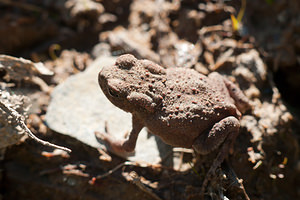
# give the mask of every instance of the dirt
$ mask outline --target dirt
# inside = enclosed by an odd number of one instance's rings
[[[128,163],[122,158],[106,152],[98,151],[75,139],[50,130],[44,122],[52,89],[72,75],[85,70],[94,59],[102,55],[113,56],[130,53],[141,59],[145,58],[156,62],[165,67],[179,67],[192,68],[204,74],[216,71],[226,76],[241,88],[254,105],[254,110],[248,112],[242,117],[240,134],[236,141],[234,151],[216,172],[206,191],[205,199],[246,199],[246,192],[250,199],[300,199],[300,164],[299,155],[300,115],[299,96],[300,34],[300,3],[296,0],[287,1],[257,0],[247,1],[244,14],[238,29],[233,28],[233,20],[242,8],[241,1],[234,0],[223,3],[214,1],[175,0],[171,1],[107,0],[71,0],[57,1],[17,0],[15,1],[0,1],[0,53],[44,63],[46,68],[55,74],[30,73],[30,78],[16,70],[15,74],[9,69],[0,65],[0,99],[15,108],[27,118],[26,124],[34,134],[43,139],[71,148],[73,152],[69,154],[46,147],[31,140],[18,137],[14,142],[0,149],[0,199],[149,199],[199,199],[202,182],[217,152],[199,157],[194,154],[181,152],[183,163],[188,162],[194,167],[182,171],[160,165],[143,165],[139,163]],[[10,123],[1,111],[0,134],[16,134],[16,130],[11,130]],[[32,105],[28,113],[21,98],[29,98]],[[245,191],[241,190],[237,179],[242,180]],[[118,166],[112,173],[106,173]]]

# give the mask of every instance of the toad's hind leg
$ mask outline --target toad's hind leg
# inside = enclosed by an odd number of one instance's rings
[[[207,154],[214,150],[223,143],[223,144],[217,156],[213,162],[203,182],[201,190],[202,195],[203,195],[208,182],[211,177],[215,172],[216,168],[220,165],[228,154],[230,146],[233,144],[239,132],[240,123],[239,123],[238,119],[232,116],[229,116],[216,123],[209,132],[210,133],[200,135],[194,142],[193,147],[197,153],[202,154]]]
[[[208,75],[211,80],[213,80],[214,85],[218,87],[218,88],[222,88],[223,87],[221,85],[225,84],[231,98],[234,99],[235,103],[235,104],[240,112],[244,113],[247,110],[251,108],[251,105],[249,100],[244,94],[240,88],[228,79],[225,77],[216,72],[214,72]]]

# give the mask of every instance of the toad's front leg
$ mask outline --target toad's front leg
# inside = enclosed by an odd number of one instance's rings
[[[142,121],[138,120],[133,114],[132,119],[132,129],[129,135],[126,139],[118,139],[114,138],[111,134],[107,133],[96,132],[95,134],[97,138],[106,142],[111,148],[114,152],[130,152],[134,151],[136,144],[137,139],[139,134],[141,130],[144,126],[141,122]]]
[[[218,154],[208,172],[203,182],[202,189],[201,191],[203,196],[208,182],[211,177],[215,172],[216,168],[220,165],[228,154],[230,146],[232,146],[239,132],[240,123],[239,123],[238,119],[232,116],[229,116],[216,123],[208,133],[200,135],[196,140],[193,145],[193,147],[197,153],[202,154],[207,154],[214,150],[218,147],[223,143],[223,144]]]

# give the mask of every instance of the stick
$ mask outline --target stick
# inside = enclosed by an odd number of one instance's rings
[[[4,103],[0,101],[0,108],[7,113],[13,117],[13,121],[17,123],[27,134],[30,137],[37,142],[43,145],[59,149],[66,151],[66,152],[71,153],[71,149],[57,145],[51,143],[38,138],[32,133],[26,125],[24,121],[25,121],[24,117],[17,112],[17,111],[10,107],[4,104]]]
[[[154,193],[153,193],[151,189],[147,188],[142,182],[140,178],[136,172],[134,171],[129,172],[131,173],[126,174],[126,179],[134,184],[140,189],[144,192],[152,197],[153,199],[158,200],[162,200],[161,198]]]

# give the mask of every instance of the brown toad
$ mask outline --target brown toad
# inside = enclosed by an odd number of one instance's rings
[[[170,68],[166,69],[148,60],[137,60],[133,55],[123,55],[118,58],[114,66],[104,67],[100,72],[98,77],[99,85],[108,99],[116,106],[127,112],[132,113],[132,129],[127,139],[117,140],[108,134],[102,133],[97,134],[110,145],[114,151],[125,151],[129,152],[135,149],[136,141],[139,133],[143,127],[147,127],[150,132],[160,137],[164,142],[173,146],[192,148],[199,154],[207,154],[214,150],[223,143],[222,147],[210,170],[210,174],[214,172],[224,159],[238,134],[240,125],[239,120],[241,113],[250,107],[249,101],[244,95],[239,88],[226,78],[215,72],[206,76],[191,69],[181,68]]]
[[[170,68],[166,69],[148,60],[138,60],[133,56],[128,54],[119,57],[114,66],[104,67],[100,72],[98,78],[99,84],[104,93],[113,104],[127,112],[132,113],[132,130],[128,138],[124,140],[114,140],[110,135],[102,134],[102,136],[111,146],[116,151],[133,151],[135,148],[136,140],[140,131],[143,127],[147,127],[150,132],[158,136],[166,143],[175,146],[190,148],[193,147],[195,151],[201,154],[207,154],[215,149],[226,140],[233,142],[238,133],[239,125],[240,111],[244,111],[250,106],[248,100],[237,86],[227,79],[216,72],[212,73],[207,76],[201,74],[191,69],[181,68]]]

